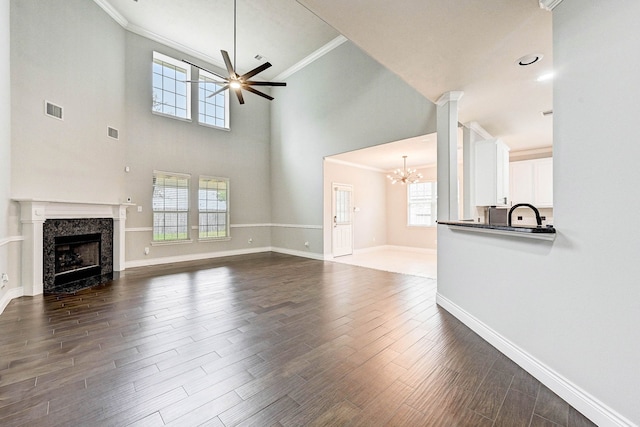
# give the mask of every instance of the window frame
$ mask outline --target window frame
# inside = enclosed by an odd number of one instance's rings
[[[425,181],[407,184],[407,227],[435,227],[437,219],[437,181],[429,180],[430,181]],[[412,205],[418,205],[421,204],[430,204],[430,218],[428,224],[420,224],[412,223]],[[431,187],[431,197],[418,198],[420,197],[412,198],[411,193],[412,186],[419,185],[428,185]]]
[[[220,126],[208,123],[201,120],[201,116],[209,117],[202,110],[206,105],[210,105],[213,107],[217,107],[216,103],[212,104],[206,97],[206,93],[204,99],[202,96],[202,92],[206,92],[204,88],[203,86],[208,83],[212,83],[219,85],[219,83],[224,83],[221,77],[201,69],[199,69],[198,82],[198,124],[204,126],[222,130],[230,130],[230,112],[229,108],[230,106],[229,97],[230,91],[226,90],[215,96],[216,99],[219,95],[224,95],[224,125]]]
[[[152,103],[151,109],[153,114],[189,122],[192,120],[191,95],[191,87],[189,81],[191,81],[192,67],[184,62],[163,54],[153,50],[152,67],[151,73]],[[186,76],[185,84],[186,109],[186,117],[182,117],[178,115],[156,110],[155,108],[156,102],[154,96],[157,89],[163,92],[168,92],[164,87],[164,78],[171,79],[175,82],[180,82],[177,78],[166,77],[162,74],[162,88],[155,86],[155,70],[156,60],[164,63],[159,65],[164,68],[165,63],[184,71]],[[176,102],[172,107],[176,110],[179,110]],[[168,105],[161,102],[159,105]],[[177,90],[173,94],[178,94]]]
[[[156,245],[182,243],[188,243],[192,242],[190,235],[189,218],[191,209],[190,202],[191,180],[191,175],[188,174],[153,170],[152,200],[151,206],[152,214],[152,245]],[[180,197],[176,197],[176,209],[156,209],[156,196],[157,178],[175,178],[179,180],[186,180],[186,206],[186,210],[182,209],[178,206]],[[167,239],[166,225],[161,226],[166,229],[161,233],[156,233],[156,215],[165,215],[168,214],[176,214],[176,237]],[[179,230],[180,215],[186,219],[186,224],[184,227],[186,233],[184,238],[178,237],[182,234]],[[175,188],[177,193],[181,187],[177,182]],[[164,239],[157,239],[156,235],[162,235]],[[171,186],[162,185],[163,188],[172,188]]]
[[[230,211],[230,182],[229,178],[225,177],[201,175],[198,181],[198,241],[226,241],[231,240]],[[210,181],[224,182],[226,187],[226,199],[225,210],[213,210],[207,209],[205,210],[201,209],[201,191],[203,190],[202,183],[203,181],[212,182]],[[224,213],[225,221],[225,236],[202,236],[202,227],[211,226],[211,224],[203,224],[201,217],[202,214],[209,214],[212,213]]]

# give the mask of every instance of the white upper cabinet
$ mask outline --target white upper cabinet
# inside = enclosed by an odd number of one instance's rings
[[[553,158],[538,159],[513,162],[510,165],[510,197],[512,205],[519,203],[529,203],[539,208],[546,208],[553,207]]]
[[[492,140],[479,141],[475,143],[475,163],[474,168],[475,202],[475,206],[507,206],[509,193],[509,147],[498,139],[490,139]]]

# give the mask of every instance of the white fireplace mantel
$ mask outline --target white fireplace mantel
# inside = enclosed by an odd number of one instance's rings
[[[84,202],[26,199],[12,199],[20,204],[20,220],[22,224],[22,235],[24,239],[22,247],[22,279],[24,295],[37,295],[43,293],[43,224],[48,219],[112,218],[114,222],[113,251],[113,271],[123,271],[125,267],[125,231],[126,209],[133,204],[93,202]]]

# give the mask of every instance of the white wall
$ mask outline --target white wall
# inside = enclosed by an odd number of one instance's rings
[[[640,371],[637,364],[640,359],[640,296],[638,255],[640,251],[640,223],[622,215],[640,211],[640,200],[635,196],[640,176],[637,165],[640,149],[631,131],[640,111],[635,89],[640,69],[640,58],[628,53],[640,51],[640,38],[636,37],[640,3],[632,0],[613,0],[606,3],[594,0],[564,0],[554,11],[554,65],[558,74],[554,90],[554,220],[559,235],[553,243],[451,231],[445,225],[438,228],[438,301],[488,338],[600,426],[640,424]]]
[[[386,189],[388,202],[386,208],[388,228],[387,231],[387,240],[389,245],[409,247],[435,250],[437,246],[437,227],[411,227],[407,225],[408,212],[407,191],[407,186],[399,184],[393,184],[388,180],[386,180]],[[420,182],[433,181],[437,181],[437,171],[436,167],[431,167],[427,168],[421,168],[417,171],[423,174],[423,178]]]
[[[330,256],[332,249],[331,244],[333,226],[332,221],[333,216],[332,209],[333,198],[332,183],[348,184],[353,186],[353,205],[360,210],[353,213],[353,247],[355,251],[387,244],[387,220],[386,209],[387,201],[385,175],[378,171],[351,166],[325,159],[324,166],[324,236],[325,254]]]

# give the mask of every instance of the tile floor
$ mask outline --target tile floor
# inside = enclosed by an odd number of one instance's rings
[[[423,250],[412,250],[409,248],[379,247],[381,248],[357,252],[352,255],[343,256],[329,259],[334,262],[359,266],[385,271],[400,273],[435,279],[437,278],[437,255],[434,253],[428,253]]]

